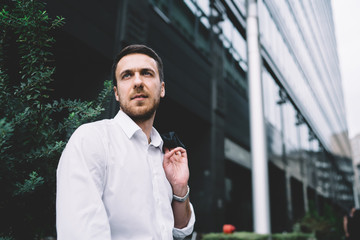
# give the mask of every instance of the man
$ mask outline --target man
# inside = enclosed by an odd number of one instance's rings
[[[349,216],[348,217],[347,222],[347,226],[345,230],[346,236],[348,240],[359,240],[360,238],[360,227],[359,229],[360,223],[360,209],[352,208],[352,209]],[[344,219],[345,221],[345,218]]]
[[[57,171],[57,224],[58,240],[89,240],[170,239],[182,239],[192,233],[195,220],[194,212],[188,197],[189,193],[188,181],[189,173],[186,149],[179,147],[162,151],[163,142],[158,132],[153,127],[154,118],[161,98],[165,97],[165,86],[163,78],[163,68],[161,58],[151,49],[142,45],[130,45],[122,50],[116,58],[113,65],[114,79],[114,91],[116,99],[120,104],[120,110],[114,119],[99,121],[82,125],[74,133],[70,139],[60,159]]]
[[[345,239],[347,240],[351,239],[349,238],[350,236],[348,228],[350,224],[351,226],[350,222],[352,221],[353,215],[356,209],[355,207],[352,207],[349,213],[344,215],[343,220],[343,224],[345,235]]]

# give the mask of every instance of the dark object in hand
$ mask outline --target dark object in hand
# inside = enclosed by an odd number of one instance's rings
[[[163,145],[163,151],[164,149],[164,148],[168,148],[170,150],[177,147],[181,147],[185,149],[185,145],[182,143],[178,137],[175,132],[172,131],[167,133],[161,134],[164,144]]]

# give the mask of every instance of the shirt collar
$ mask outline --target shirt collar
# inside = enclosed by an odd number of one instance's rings
[[[117,114],[114,119],[119,122],[121,127],[130,140],[137,131],[142,131],[140,127],[125,113],[121,110],[117,113]],[[156,147],[158,147],[162,148],[163,142],[163,141],[160,135],[154,127],[152,127],[151,134],[150,133],[151,142],[150,144]]]
[[[153,127],[151,133],[151,141],[150,145],[151,144],[155,147],[160,147],[160,149],[162,149],[163,143],[163,141],[160,135],[157,130]]]

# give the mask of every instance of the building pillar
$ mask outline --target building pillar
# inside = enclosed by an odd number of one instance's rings
[[[353,191],[354,197],[355,207],[358,208],[360,207],[359,202],[359,185],[360,187],[359,182],[359,174],[358,169],[355,163],[353,163],[354,179],[353,187]]]
[[[266,142],[266,137],[262,93],[261,69],[262,65],[261,62],[258,23],[258,15],[257,0],[247,0],[247,27],[246,31],[247,41],[248,67],[249,100],[250,108],[250,130],[251,146],[252,168],[253,205],[254,227],[254,232],[261,234],[268,234],[271,232],[270,221],[268,171],[268,166]]]
[[[210,148],[210,164],[212,192],[211,205],[212,212],[210,213],[212,219],[213,229],[221,229],[224,223],[225,211],[224,201],[225,199],[225,154],[224,150],[225,132],[225,120],[224,118],[226,110],[226,104],[225,83],[223,77],[224,76],[223,71],[224,48],[222,43],[219,39],[217,29],[220,29],[219,24],[222,19],[220,16],[223,14],[222,9],[218,9],[219,2],[215,0],[210,0],[210,21],[211,29],[210,33],[211,55],[211,107]]]
[[[287,215],[289,223],[288,222],[287,226],[289,229],[293,222],[293,213],[292,202],[291,185],[291,176],[289,171],[286,166],[285,169],[285,176],[286,192],[287,210]]]
[[[282,154],[281,156],[283,165],[285,182],[285,189],[286,203],[287,221],[286,228],[290,230],[292,226],[293,220],[292,196],[291,193],[291,177],[290,170],[288,164],[286,149],[286,141],[284,131],[285,131],[284,114],[284,104],[286,104],[288,99],[287,95],[283,89],[279,89],[279,94],[280,100],[276,103],[280,105],[280,110],[281,130]]]
[[[309,203],[307,190],[308,186],[307,169],[306,165],[304,168],[305,173],[304,171],[303,176],[303,193],[304,203],[304,207],[305,213],[309,212]],[[304,162],[304,159],[303,160]]]

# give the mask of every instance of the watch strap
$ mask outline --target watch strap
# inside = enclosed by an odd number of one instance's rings
[[[173,200],[180,202],[185,202],[186,200],[189,196],[190,190],[189,186],[187,186],[187,192],[185,196],[184,197],[180,197],[174,194],[173,195]]]

